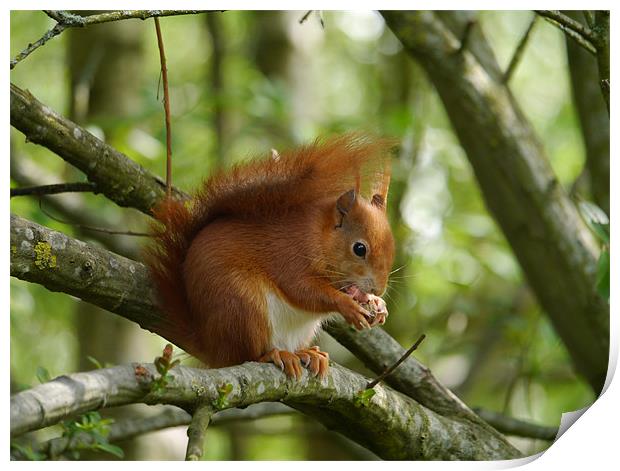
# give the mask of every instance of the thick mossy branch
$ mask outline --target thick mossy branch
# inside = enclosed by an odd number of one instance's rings
[[[505,234],[531,286],[565,344],[578,371],[588,380],[594,391],[598,393],[604,383],[607,371],[609,342],[609,306],[595,291],[598,246],[551,169],[540,142],[508,88],[484,67],[469,50],[479,41],[484,41],[484,36],[470,37],[468,48],[460,52],[460,39],[450,30],[443,18],[459,16],[461,12],[445,12],[441,18],[433,12],[424,11],[400,12],[389,11],[383,13],[389,27],[401,41],[409,53],[424,68],[439,94],[456,133],[472,166],[489,209]]]
[[[305,373],[300,381],[291,381],[277,368],[269,364],[248,363],[234,367],[208,370],[183,367],[177,367],[170,371],[171,379],[165,387],[151,393],[150,381],[159,374],[153,365],[137,364],[97,370],[60,377],[52,381],[15,395],[11,399],[11,435],[15,436],[53,424],[70,416],[96,409],[133,403],[158,404],[172,404],[191,411],[202,405],[217,406],[220,410],[263,402],[281,401],[315,417],[329,427],[343,433],[385,459],[448,459],[471,460],[505,459],[517,457],[519,453],[505,441],[500,442],[482,431],[473,429],[468,422],[442,417],[386,386],[377,385],[376,392],[369,405],[360,406],[356,400],[360,391],[364,390],[368,379],[337,365],[332,365],[328,378],[323,382]],[[222,385],[229,385],[225,401],[220,400]],[[136,366],[143,373],[137,377]]]
[[[158,333],[165,320],[157,310],[154,295],[145,266],[18,217],[11,216],[11,274],[19,278],[38,283],[50,289],[66,292],[139,323],[142,327]],[[488,444],[507,456],[513,456],[514,451],[502,436],[479,418],[434,378],[428,369],[410,358],[385,380],[420,401],[418,405],[449,421],[459,422],[471,437],[484,436]],[[386,333],[378,329],[361,333],[352,332],[347,326],[335,324],[329,328],[330,333],[377,371],[381,371],[402,355],[402,348]],[[329,412],[313,409],[306,411],[315,417],[319,412],[325,422],[331,421],[334,416]],[[50,249],[37,252],[36,246]],[[366,389],[366,382],[355,393]],[[331,425],[338,430],[337,420]],[[171,402],[169,403],[183,406],[187,404]],[[375,427],[384,427],[376,422]]]
[[[11,125],[23,133],[29,141],[45,146],[69,163],[84,172],[90,181],[97,185],[97,190],[119,205],[125,207],[133,207],[149,215],[153,206],[165,196],[165,185],[163,181],[120,152],[97,138],[86,130],[60,115],[40,102],[27,91],[11,84]],[[174,189],[174,196],[183,198],[187,195]]]
[[[53,291],[60,291],[79,298],[129,319],[149,330],[156,330],[162,319],[155,308],[155,295],[149,281],[146,268],[140,263],[115,254],[92,244],[86,243],[11,214],[11,275],[20,279],[40,284]]]

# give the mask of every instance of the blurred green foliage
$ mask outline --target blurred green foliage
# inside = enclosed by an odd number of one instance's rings
[[[385,328],[407,349],[422,332],[428,337],[415,355],[471,406],[480,406],[548,425],[559,424],[562,412],[582,408],[594,399],[585,382],[573,373],[566,350],[528,289],[510,248],[487,212],[471,170],[446,117],[439,98],[415,63],[408,59],[378,14],[369,12],[324,12],[324,30],[315,14],[299,25],[300,13],[228,12],[218,15],[221,26],[223,90],[214,94],[210,65],[214,52],[204,15],[161,19],[168,63],[172,109],[174,184],[187,190],[194,187],[216,167],[313,140],[318,136],[349,130],[366,129],[400,138],[403,146],[396,160],[389,205],[398,247],[397,262],[388,293],[390,316]],[[570,94],[563,34],[543,21],[538,23],[510,86],[543,142],[561,185],[571,185],[584,164],[584,150]],[[53,376],[74,371],[78,364],[74,298],[11,279],[11,378],[15,389],[35,385],[38,366],[47,369]],[[129,20],[141,30],[144,59],[139,106],[128,116],[88,121],[87,127],[154,173],[164,174],[165,131],[159,84],[159,59],[152,21]],[[300,419],[278,417],[256,421],[241,438],[218,427],[210,431],[205,459],[303,459],[315,456],[304,435],[290,432],[300,428]],[[65,33],[33,53],[11,72],[11,82],[30,91],[42,102],[67,115],[70,95],[65,55],[67,37]],[[479,22],[504,69],[526,27],[532,12],[481,12]],[[11,14],[11,57],[54,25],[43,12],[14,10]],[[23,135],[12,129],[12,151],[17,157],[29,159],[62,181],[72,175],[63,161],[42,147],[24,142]],[[135,212],[120,209],[100,196],[79,196],[107,228],[125,224],[122,214],[130,214],[130,230],[144,227],[144,218]],[[13,198],[12,212],[83,239],[89,237],[70,226],[58,223],[41,212],[34,198]],[[280,68],[257,67],[257,50],[275,30],[285,45],[276,59]],[[526,453],[544,449],[549,444],[522,439],[513,441]],[[358,368],[364,368],[341,348],[334,347],[333,359]],[[223,135],[218,137],[214,125],[218,108],[225,122]],[[217,162],[218,145],[222,145],[223,162]]]

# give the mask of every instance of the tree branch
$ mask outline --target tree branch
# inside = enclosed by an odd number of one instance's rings
[[[595,55],[597,54],[596,41],[596,35],[587,27],[558,11],[548,10],[535,10],[535,13],[543,17],[552,24],[561,29],[564,33],[589,52]]]
[[[189,413],[175,406],[166,406],[163,411],[148,417],[131,417],[116,421],[109,426],[109,434],[107,438],[110,443],[122,442],[142,435],[173,427],[189,425],[192,417]],[[211,421],[211,427],[238,421],[251,420],[279,415],[297,413],[294,409],[280,403],[271,403],[265,402],[251,405],[243,409],[227,409],[214,415]],[[94,437],[86,432],[74,436],[70,439],[66,437],[59,437],[37,444],[32,445],[32,450],[36,453],[40,453],[51,459],[55,459],[70,451],[88,447],[94,443]],[[27,459],[16,449],[12,449],[11,459]]]
[[[154,309],[156,296],[149,282],[146,268],[140,263],[115,254],[104,249],[69,237],[62,233],[51,230],[11,214],[11,275],[24,280],[40,284],[53,291],[61,291],[108,310],[139,324],[146,329],[154,331],[165,322],[161,315]]]
[[[143,328],[160,334],[171,328],[157,309],[156,300],[147,269],[144,265],[74,239],[17,216],[11,214],[11,275],[24,280],[38,283],[53,291],[62,291],[108,310],[139,324]],[[435,379],[430,371],[410,356],[400,367],[384,379],[388,384],[429,408],[443,415],[467,418],[479,424],[483,423],[469,408]],[[343,320],[333,321],[325,327],[326,331],[364,362],[371,370],[380,373],[403,357],[404,349],[383,330],[375,329],[358,332],[353,330]],[[169,336],[164,337],[175,343],[176,339]],[[49,246],[49,253],[41,250]],[[177,344],[181,349],[185,346]],[[50,267],[52,259],[54,266]]]
[[[80,226],[94,227],[102,224],[102,217],[99,211],[94,211],[86,205],[80,195],[72,195],[60,194],[53,196],[41,196],[40,201],[48,208],[52,208],[55,213],[60,214],[64,219],[78,225],[78,232]],[[16,155],[11,151],[10,164],[10,171],[12,180],[23,186],[40,186],[43,182],[52,180],[58,177],[44,171],[24,155]],[[86,237],[90,240],[95,240],[111,251],[129,258],[137,260],[139,256],[135,240],[125,237],[111,237],[99,232],[91,232],[87,234],[79,234],[80,237]],[[140,217],[136,212],[135,217]]]
[[[366,389],[372,389],[376,385],[383,380],[389,375],[409,357],[419,346],[426,336],[425,334],[422,334],[414,344],[397,360],[394,364],[389,367],[376,378],[366,385]]]
[[[522,55],[528,42],[531,33],[536,23],[538,16],[534,14],[526,30],[518,44],[513,55],[504,75],[503,78],[504,83],[508,83],[513,75],[514,71],[519,63]]]
[[[597,51],[597,59],[599,71],[600,86],[607,106],[608,115],[610,110],[610,11],[595,11],[595,25],[596,37],[595,44]]]
[[[28,140],[46,147],[86,174],[88,180],[96,184],[99,191],[120,206],[131,206],[149,215],[152,208],[165,194],[165,185],[160,178],[155,176],[123,154],[94,136],[85,129],[65,118],[41,103],[29,93],[11,84],[11,125],[23,133]],[[175,198],[187,198],[186,194],[178,190],[173,190]]]
[[[96,192],[96,184],[89,182],[72,182],[68,183],[63,183],[43,185],[29,187],[11,188],[10,191],[10,197],[21,196],[27,196],[36,195],[36,196],[56,194],[70,192]]]
[[[474,56],[465,52],[456,57],[460,42],[433,12],[390,12],[383,13],[388,25],[426,72],[439,93],[455,131],[473,168],[488,207],[507,238],[530,284],[568,350],[576,368],[588,381],[597,394],[603,386],[607,371],[609,340],[609,306],[595,291],[596,264],[599,250],[594,239],[550,168],[541,144],[507,87],[493,78]],[[450,12],[443,15],[458,16],[460,12]],[[477,39],[472,37],[470,41],[472,49]]]
[[[165,129],[166,127],[166,194],[167,198],[171,198],[172,193],[172,150],[171,124],[170,113],[170,102],[167,69],[165,53],[163,40],[159,20],[156,16],[154,19],[160,59],[160,68],[162,79],[164,99]]]
[[[479,408],[474,408],[474,411],[482,418],[502,433],[509,435],[552,441],[556,438],[558,431],[558,427],[554,427],[544,426],[509,417],[499,413]]]
[[[107,12],[89,16],[85,16],[75,15],[62,10],[45,10],[44,12],[58,23],[35,42],[30,44],[20,53],[9,62],[11,71],[17,64],[51,39],[60,34],[66,29],[74,27],[84,27],[95,24],[128,19],[140,19],[144,20],[148,18],[181,15],[205,13],[210,11],[204,10],[128,10]]]
[[[210,423],[213,412],[212,406],[208,404],[201,404],[193,414],[187,431],[188,441],[185,461],[198,461],[202,457],[205,444],[207,429]]]
[[[164,388],[151,393],[149,379],[159,375],[152,364],[129,365],[64,376],[11,397],[11,435],[15,436],[53,424],[65,418],[91,410],[139,402],[147,404],[171,404],[187,409],[209,404],[219,404],[221,409],[245,406],[264,401],[281,401],[307,413],[366,447],[385,459],[507,459],[519,456],[518,452],[505,442],[499,443],[478,431],[474,432],[466,421],[451,420],[430,411],[409,398],[382,385],[375,387],[377,392],[368,406],[358,407],[355,402],[359,391],[364,390],[367,379],[338,365],[332,365],[325,385],[304,371],[301,381],[291,381],[273,365],[253,363],[247,363],[238,366],[212,370],[176,367],[168,373],[173,377]],[[230,385],[230,392],[221,401],[221,384]],[[136,374],[136,366],[144,372],[139,378]]]
[[[39,283],[51,290],[62,291],[104,308],[135,322],[144,328],[160,334],[166,331],[168,340],[172,341],[183,336],[174,335],[173,327],[157,310],[153,289],[145,266],[74,239],[13,215],[11,219],[11,275],[25,280]],[[505,439],[469,409],[434,378],[428,369],[410,357],[401,366],[385,379],[388,384],[392,384],[417,400],[424,407],[447,419],[464,422],[476,436],[484,436],[500,450],[506,447]],[[337,322],[327,327],[329,333],[360,357],[372,368],[380,372],[400,358],[405,350],[385,332],[379,329],[354,333],[344,322]],[[333,420],[326,414],[325,421]]]
[[[571,81],[572,97],[580,123],[580,132],[584,142],[586,154],[585,165],[589,190],[596,204],[610,215],[610,120],[604,97],[601,92],[597,60],[568,38],[566,38],[566,48]],[[576,17],[578,12],[566,10],[565,15]]]

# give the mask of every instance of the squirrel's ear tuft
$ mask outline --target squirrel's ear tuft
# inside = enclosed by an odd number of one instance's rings
[[[354,189],[351,189],[339,197],[336,203],[336,207],[339,212],[342,216],[346,215],[352,208],[356,201],[356,193]]]
[[[383,196],[379,194],[374,194],[372,197],[371,204],[376,207],[382,210],[385,210],[385,201]]]

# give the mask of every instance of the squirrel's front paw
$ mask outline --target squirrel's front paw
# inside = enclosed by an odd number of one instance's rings
[[[372,315],[357,302],[351,298],[347,297],[339,304],[338,309],[348,323],[352,325],[359,330],[368,329],[372,326],[368,322],[372,320]]]
[[[383,325],[389,315],[385,301],[381,298],[375,295],[369,294],[368,297],[369,299],[368,304],[371,314],[374,314],[374,318],[371,323],[371,327],[375,327],[377,325]]]

